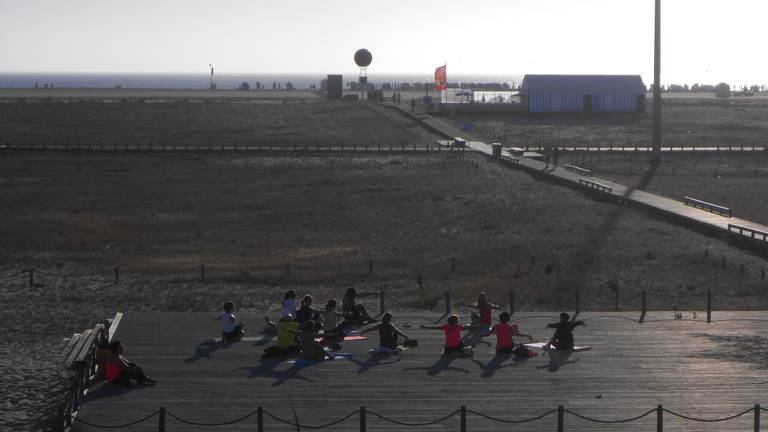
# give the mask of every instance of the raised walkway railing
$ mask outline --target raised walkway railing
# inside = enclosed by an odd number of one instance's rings
[[[552,430],[559,432],[566,432],[566,415],[571,416],[587,422],[599,424],[623,424],[635,422],[654,414],[657,432],[663,432],[665,414],[688,421],[703,423],[714,423],[727,422],[751,414],[753,415],[753,431],[760,432],[761,406],[757,404],[739,413],[718,418],[689,416],[667,409],[660,405],[632,417],[616,419],[598,418],[584,415],[560,405],[556,408],[532,417],[513,419],[501,418],[467,408],[463,406],[441,417],[419,422],[409,422],[386,416],[362,407],[328,423],[316,425],[300,423],[295,413],[293,419],[285,419],[261,407],[235,419],[213,422],[194,421],[171,412],[162,407],[149,414],[121,424],[104,424],[92,422],[76,416],[75,421],[94,428],[113,429],[121,429],[152,420],[156,421],[158,432],[165,432],[169,420],[190,426],[203,427],[217,427],[231,425],[247,421],[255,416],[255,431],[262,432],[267,431],[266,417],[277,423],[291,426],[297,429],[318,430],[331,428],[347,421],[354,417],[358,418],[358,431],[366,432],[368,427],[380,422],[393,424],[405,428],[419,428],[446,422],[458,416],[458,424],[455,430],[466,432],[471,430],[469,420],[472,416],[496,423],[511,424],[522,424],[536,422],[551,416],[556,416],[556,423]]]

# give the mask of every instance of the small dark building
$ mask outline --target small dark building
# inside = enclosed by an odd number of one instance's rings
[[[641,77],[637,75],[525,75],[521,88],[522,92],[526,99],[529,112],[536,113],[644,113],[646,105],[645,101],[646,89]]]
[[[329,74],[327,77],[327,100],[341,100],[343,92],[343,76],[339,74]]]

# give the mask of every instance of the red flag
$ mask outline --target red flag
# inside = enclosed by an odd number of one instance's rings
[[[447,90],[447,78],[446,65],[439,67],[435,69],[435,91],[443,90]]]

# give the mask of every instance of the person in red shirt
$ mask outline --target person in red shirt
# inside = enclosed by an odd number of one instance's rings
[[[111,353],[110,357],[105,363],[105,371],[104,375],[107,382],[124,386],[128,386],[132,380],[141,384],[148,383],[154,384],[156,381],[149,376],[145,374],[143,369],[135,363],[129,361],[123,356],[124,348],[123,344],[119,341],[114,341],[109,344]]]
[[[466,353],[470,355],[472,354],[471,347],[465,347],[461,335],[461,331],[470,329],[476,326],[471,325],[461,325],[457,315],[451,315],[448,319],[446,324],[442,325],[421,325],[422,330],[423,329],[443,330],[445,334],[445,345],[441,354],[444,356],[450,355],[456,353]]]
[[[498,305],[492,303],[487,300],[487,294],[484,292],[480,292],[476,306],[478,311],[476,312],[472,312],[471,318],[473,324],[478,324],[482,323],[489,328],[492,326],[492,317],[493,309],[501,309]]]
[[[496,353],[504,355],[513,354],[513,353],[519,357],[529,357],[537,355],[534,351],[528,349],[522,344],[514,344],[512,336],[527,337],[531,343],[533,339],[531,335],[521,333],[518,326],[509,323],[510,315],[508,312],[502,312],[499,317],[500,322],[492,327],[492,333],[496,334],[497,338]]]

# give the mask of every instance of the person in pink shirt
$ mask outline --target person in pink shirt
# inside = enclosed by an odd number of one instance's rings
[[[422,330],[423,329],[443,330],[445,334],[445,345],[441,354],[444,356],[450,355],[456,353],[464,353],[470,355],[472,354],[471,347],[466,347],[463,342],[461,335],[461,331],[473,328],[475,326],[469,325],[461,325],[457,315],[451,315],[448,319],[446,324],[442,325],[421,325]]]
[[[532,336],[527,334],[521,333],[518,326],[509,323],[510,315],[508,312],[502,312],[499,317],[500,322],[493,327],[491,332],[497,335],[496,353],[504,355],[513,354],[513,353],[519,357],[531,357],[537,354],[533,351],[528,349],[522,344],[515,344],[513,341],[513,336],[527,337],[531,343],[533,340]]]

